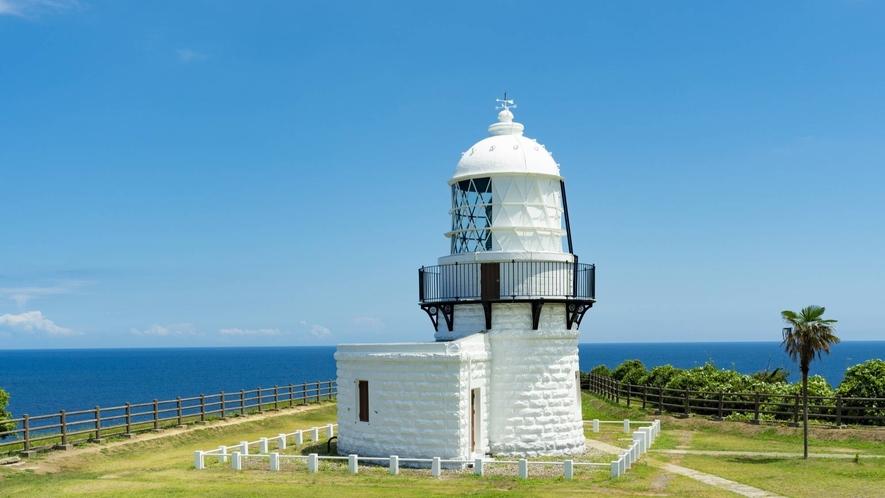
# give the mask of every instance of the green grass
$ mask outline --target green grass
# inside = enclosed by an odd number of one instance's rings
[[[102,448],[98,451],[85,451],[60,460],[56,456],[37,458],[37,465],[55,462],[60,466],[55,473],[45,474],[0,467],[0,486],[2,497],[65,496],[221,496],[238,495],[245,496],[300,495],[337,498],[358,494],[362,497],[403,496],[429,497],[438,496],[565,496],[579,494],[602,496],[614,493],[627,496],[650,489],[675,496],[724,497],[726,493],[685,478],[672,476],[658,469],[640,464],[624,478],[611,480],[607,472],[578,468],[576,480],[566,481],[562,477],[518,479],[515,468],[506,467],[508,475],[476,477],[469,473],[446,473],[439,479],[431,477],[427,470],[401,469],[401,475],[392,477],[384,467],[361,465],[360,474],[349,474],[345,463],[323,462],[320,473],[310,474],[303,463],[296,462],[275,473],[268,472],[266,462],[250,463],[256,469],[238,472],[231,470],[228,464],[218,464],[207,458],[208,468],[199,472],[193,469],[193,452],[286,432],[334,423],[337,408],[331,404],[308,411],[285,411],[279,415],[230,426],[211,425],[157,438]],[[307,444],[286,450],[302,454],[325,446],[323,442]]]

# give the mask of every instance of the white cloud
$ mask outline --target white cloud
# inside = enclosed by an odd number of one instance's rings
[[[203,60],[207,58],[205,54],[186,48],[175,49],[181,62],[189,62],[199,60]]]
[[[384,329],[385,325],[381,319],[377,317],[357,317],[352,320],[353,324],[361,328],[367,328],[372,330],[378,332]]]
[[[270,336],[279,335],[282,333],[277,329],[249,329],[229,328],[227,329],[221,329],[218,334],[230,336]]]
[[[329,329],[318,324],[314,324],[311,328],[310,333],[317,338],[321,338],[330,337],[331,333]]]
[[[73,329],[57,326],[54,322],[44,317],[40,311],[31,311],[16,315],[8,314],[0,315],[0,326],[6,326],[15,329],[31,332],[35,330],[45,332],[50,335],[55,336],[64,336],[79,335]]]
[[[307,321],[303,320],[299,321],[300,325],[305,326],[307,325]]]
[[[80,7],[80,3],[76,0],[0,0],[0,15],[8,15],[26,18],[36,18],[43,14],[67,11],[76,7]]]
[[[8,288],[0,288],[0,297],[14,301],[22,309],[31,299],[56,295],[61,295],[74,293],[77,289],[88,284],[86,281],[71,280],[65,281],[53,286],[38,287],[40,286]]]
[[[171,336],[194,336],[203,335],[198,333],[193,325],[188,323],[163,326],[155,324],[150,326],[143,330],[132,328],[129,330],[133,335],[142,336],[173,337]]]

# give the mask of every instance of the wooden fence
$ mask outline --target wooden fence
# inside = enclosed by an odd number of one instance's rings
[[[258,413],[333,398],[337,393],[337,387],[334,380],[253,389],[183,398],[179,397],[172,400],[154,400],[149,402],[110,407],[95,406],[94,409],[75,411],[61,410],[55,414],[32,416],[25,414],[20,418],[5,420],[15,424],[15,429],[0,432],[0,453],[30,452],[58,447],[66,449],[76,442],[89,441],[100,441],[109,436],[130,437],[138,432],[158,431],[165,427],[182,426],[188,423],[205,423],[209,417],[224,419],[231,416],[242,416],[254,412]]]
[[[693,413],[713,416],[720,419],[735,413],[751,415],[754,424],[763,419],[787,420],[798,425],[802,415],[802,397],[798,394],[752,393],[733,393],[664,388],[620,382],[610,378],[592,374],[584,379],[582,389],[618,403],[625,402],[628,407],[635,403],[643,409],[653,409],[660,413],[667,412],[686,415]],[[809,419],[831,422],[840,427],[844,424],[885,425],[885,398],[852,398],[839,396],[831,397],[809,396]]]

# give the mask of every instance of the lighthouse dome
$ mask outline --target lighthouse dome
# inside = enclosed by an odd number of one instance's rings
[[[463,153],[462,157],[449,184],[473,177],[492,176],[503,174],[517,174],[540,175],[560,178],[559,168],[549,151],[540,143],[523,135],[524,125],[513,121],[513,113],[508,109],[503,109],[498,116],[498,121],[487,128],[490,136],[480,141]]]

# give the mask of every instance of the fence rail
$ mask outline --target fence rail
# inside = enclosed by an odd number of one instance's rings
[[[641,404],[641,409],[655,409],[658,413],[670,412],[684,415],[697,414],[723,418],[732,414],[752,415],[751,422],[758,423],[765,418],[799,423],[802,413],[802,398],[799,394],[753,393],[734,393],[665,388],[620,382],[610,378],[590,373],[584,380],[582,389],[618,403],[623,401],[629,406],[633,403]],[[866,425],[885,425],[885,398],[853,398],[839,395],[833,397],[809,396],[809,418],[831,422],[838,427],[848,423]]]
[[[180,426],[195,422],[206,422],[207,418],[216,417],[223,419],[232,416],[242,416],[249,412],[263,412],[332,398],[337,395],[337,387],[334,380],[305,383],[220,393],[168,400],[154,400],[142,403],[126,403],[120,406],[106,407],[96,406],[92,409],[73,411],[61,410],[57,413],[34,416],[25,414],[21,417],[2,421],[14,423],[16,427],[7,431],[0,431],[0,453],[20,452],[28,456],[38,450],[56,447],[67,449],[72,444],[84,441],[100,441],[109,436],[130,436],[140,432],[158,431],[165,427]]]

